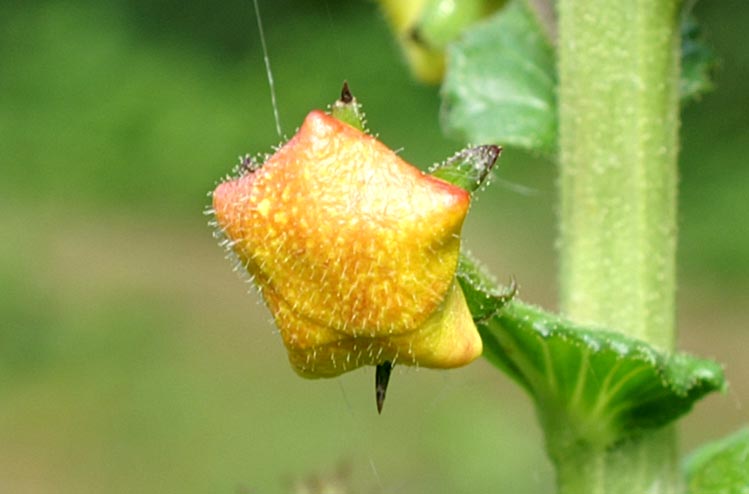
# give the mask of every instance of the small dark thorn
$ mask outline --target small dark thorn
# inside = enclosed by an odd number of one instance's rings
[[[376,400],[378,413],[381,413],[386,395],[389,379],[393,366],[390,361],[385,361],[385,362],[376,366],[375,384],[376,390]]]
[[[340,101],[345,104],[348,104],[352,102],[354,98],[349,88],[348,83],[349,82],[345,81],[344,80],[343,85],[341,92]]]
[[[498,308],[483,317],[475,319],[474,320],[477,324],[484,323],[495,316],[503,310],[505,306],[513,300],[519,294],[519,287],[514,276],[510,276],[510,285],[504,289],[501,293],[492,297],[499,306]]]
[[[239,170],[242,175],[249,173],[252,173],[256,171],[260,168],[258,164],[250,155],[247,155],[242,159]]]
[[[501,146],[495,145],[483,145],[476,148],[474,148],[479,150],[483,153],[486,153],[487,159],[491,164],[486,168],[491,169],[495,165],[503,149]]]
[[[508,288],[502,298],[509,302],[517,296],[519,289],[516,279],[513,274],[510,279],[510,284]]]

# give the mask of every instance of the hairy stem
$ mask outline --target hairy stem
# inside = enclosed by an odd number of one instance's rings
[[[610,450],[599,450],[582,446],[577,450],[573,450],[565,460],[557,463],[560,492],[572,494],[613,493],[669,493],[677,491],[677,485],[672,479],[677,474],[675,453],[672,445],[674,432],[670,429],[655,432],[650,436],[639,441],[628,442]]]
[[[561,307],[566,316],[578,322],[615,328],[666,351],[673,349],[674,319],[679,50],[678,40],[679,0],[559,0],[559,8],[560,230]],[[672,430],[664,430],[602,452],[582,444],[574,451],[551,451],[558,467],[560,492],[576,493],[673,492],[678,488],[674,464],[675,437]]]

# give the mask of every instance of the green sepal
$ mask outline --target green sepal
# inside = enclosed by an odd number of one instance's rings
[[[581,326],[517,300],[508,301],[476,264],[467,257],[460,262],[458,277],[484,343],[484,356],[525,388],[535,400],[552,451],[561,452],[582,444],[599,448],[606,448],[646,430],[663,426],[687,412],[695,401],[711,391],[723,390],[725,386],[722,368],[716,363],[683,354],[665,354],[642,342],[615,332]]]
[[[701,447],[687,458],[684,466],[689,494],[746,494],[749,490],[749,428],[745,428],[727,437]]]
[[[472,193],[479,189],[488,179],[492,170],[502,151],[501,147],[494,145],[481,145],[461,150],[431,171],[431,175],[458,186]]]
[[[364,113],[361,106],[351,92],[348,85],[347,81],[344,81],[339,99],[334,102],[331,106],[330,114],[335,118],[361,131],[366,132],[366,121]]]

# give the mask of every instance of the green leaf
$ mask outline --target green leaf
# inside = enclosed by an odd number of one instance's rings
[[[473,261],[465,257],[461,262],[458,277],[484,342],[484,354],[487,359],[506,372],[530,393],[535,400],[552,450],[560,451],[582,443],[604,448],[645,430],[665,425],[688,411],[694,403],[706,393],[724,388],[723,371],[718,364],[683,354],[663,354],[645,343],[611,331],[582,327],[538,308],[515,300],[509,301]]]
[[[553,152],[556,146],[557,123],[555,94],[556,80],[553,49],[541,26],[523,1],[515,0],[485,22],[477,23],[465,33],[461,40],[448,47],[447,70],[442,89],[442,122],[446,132],[467,142],[490,143]]]
[[[681,26],[681,52],[680,97],[683,102],[698,98],[703,94],[713,90],[712,75],[716,62],[714,54],[703,40],[701,31],[698,24],[693,16],[686,16]]]
[[[485,22],[477,23],[465,33],[461,40],[449,46],[447,69],[442,89],[442,122],[446,133],[467,142],[490,143],[539,151],[548,154],[554,153],[557,145],[557,119],[555,51],[543,28],[527,5],[523,0],[515,0]],[[696,98],[713,89],[712,73],[716,64],[714,55],[702,38],[701,30],[693,16],[685,16],[681,28],[681,51],[680,97],[683,103]]]
[[[361,131],[366,132],[366,122],[362,106],[353,95],[348,85],[347,81],[344,81],[339,99],[332,104],[330,114],[335,118]]]
[[[727,437],[702,447],[691,455],[685,463],[688,489],[689,494],[749,494],[749,428],[745,428]]]

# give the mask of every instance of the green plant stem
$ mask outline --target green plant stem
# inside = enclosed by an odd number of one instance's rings
[[[675,269],[677,152],[678,148],[679,0],[559,0],[560,240],[561,307],[564,315],[577,322],[615,328],[666,351],[673,348]],[[558,467],[560,493],[669,493],[678,490],[674,464],[675,436],[670,429],[603,451],[584,445],[571,451],[550,451]]]
[[[615,492],[633,494],[675,492],[675,485],[670,479],[677,475],[675,451],[671,446],[673,439],[672,429],[658,431],[640,441],[629,442],[621,445],[610,451],[603,451],[584,447],[569,452],[569,457],[558,464],[558,482],[560,486],[560,492],[582,494]]]
[[[664,349],[673,347],[673,321],[678,109],[678,2],[674,0],[560,0],[560,45],[561,273],[563,311],[581,321],[609,325]]]

